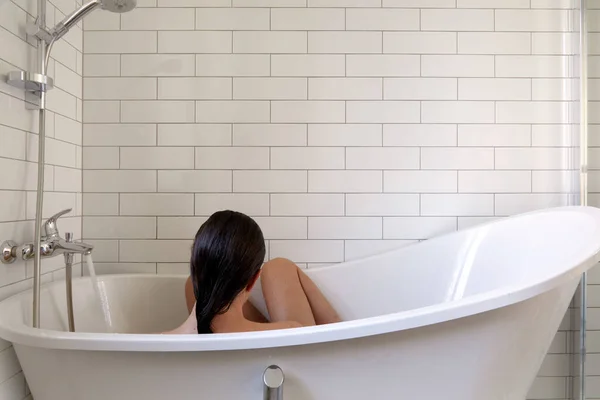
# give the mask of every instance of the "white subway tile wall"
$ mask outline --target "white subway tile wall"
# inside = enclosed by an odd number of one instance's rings
[[[186,273],[190,241],[201,223],[217,209],[235,209],[254,216],[265,232],[269,257],[287,257],[308,268],[349,260],[521,212],[571,203],[578,183],[574,174],[578,93],[576,75],[576,13],[569,0],[157,0],[125,15],[96,15],[84,23],[83,88],[84,137],[73,145],[83,144],[83,234],[94,245],[100,273],[129,272]],[[564,323],[530,393],[530,399],[570,399],[570,324]],[[34,121],[25,119],[17,93],[9,92],[0,103],[11,110],[0,123],[0,138],[10,138],[12,150],[0,149],[1,157],[26,159],[28,137],[21,131],[36,131]],[[77,165],[77,155],[61,144],[74,134],[65,132],[57,118],[54,140],[61,141],[51,174]],[[81,83],[73,82],[66,60],[55,72],[69,83],[62,90],[81,93]],[[27,64],[28,54],[0,50],[0,58],[18,67]],[[600,46],[592,41],[591,74],[599,78]],[[10,21],[1,33],[10,47],[21,40]],[[61,100],[60,114],[77,115],[76,103]],[[600,129],[591,128],[593,145],[600,146]],[[600,391],[591,386],[589,398],[600,398]],[[591,85],[591,97],[598,100],[597,83]],[[11,212],[22,217],[27,211],[14,206]],[[4,195],[18,205],[19,193]],[[55,199],[56,204],[68,204],[73,198]]]
[[[34,241],[34,223],[36,208],[36,194],[38,147],[38,112],[26,108],[23,92],[5,84],[5,74],[14,70],[35,68],[36,52],[33,40],[25,35],[25,24],[36,17],[35,1],[7,0],[0,5],[0,166],[6,177],[0,183],[0,241],[13,240],[20,244]],[[48,109],[46,121],[46,149],[45,188],[43,217],[47,218],[59,211],[70,208],[72,212],[59,221],[60,232],[73,232],[75,239],[82,239],[82,123],[81,110],[78,106],[83,100],[82,70],[83,66],[82,30],[77,27],[54,47],[49,64],[50,75],[54,77],[56,88],[48,94]],[[8,343],[0,340],[0,399],[5,400],[32,399],[13,347]],[[9,266],[3,266],[0,275],[0,300],[18,292],[32,287],[33,264],[17,261]],[[46,4],[49,24],[74,10],[80,2],[73,0],[49,0]],[[43,282],[64,279],[64,260],[59,257],[42,261]],[[92,165],[101,168],[112,168],[110,155],[116,150],[112,145],[88,156]],[[108,30],[119,27],[109,20],[96,20],[91,23],[97,26],[106,24]],[[98,207],[99,212],[112,214],[113,210],[108,207]],[[94,93],[99,97],[109,92],[101,90]],[[102,60],[108,68],[111,64],[109,59]],[[79,264],[75,276],[82,275]],[[95,59],[85,61],[93,65]],[[100,74],[103,70],[96,68],[96,72]]]

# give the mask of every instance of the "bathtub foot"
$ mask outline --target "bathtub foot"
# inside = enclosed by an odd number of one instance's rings
[[[263,400],[283,400],[283,386],[285,377],[283,372],[280,367],[275,365],[270,365],[264,372],[263,377],[264,391]]]

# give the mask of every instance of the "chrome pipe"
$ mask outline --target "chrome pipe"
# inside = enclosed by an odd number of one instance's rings
[[[579,41],[580,51],[580,203],[583,207],[588,205],[588,43],[587,0],[580,0],[580,11],[579,15],[580,23]],[[587,271],[581,277],[580,288],[581,301],[580,308],[579,373],[579,400],[586,400],[586,375],[587,341]]]
[[[45,136],[46,114],[46,92],[41,90],[39,105],[38,158],[38,172],[37,191],[34,246],[39,251],[34,252],[33,305],[33,309],[32,320],[34,328],[40,328],[40,303],[41,281],[41,257],[39,249],[41,246],[41,232],[43,205],[44,175],[45,159]],[[40,74],[44,77],[47,73],[47,62],[48,50],[45,40],[37,39],[37,52]],[[37,23],[41,30],[46,30],[46,0],[38,0],[38,16]]]
[[[271,365],[264,371],[263,376],[263,384],[264,388],[263,393],[263,400],[283,400],[283,386],[285,378],[284,374],[282,370],[279,366],[275,365]]]
[[[64,253],[65,264],[66,274],[65,278],[66,282],[66,297],[68,317],[69,332],[75,332],[75,327],[73,305],[72,277],[72,269],[74,256],[73,253]],[[67,232],[65,235],[65,240],[70,243],[74,242],[73,241],[73,233]]]

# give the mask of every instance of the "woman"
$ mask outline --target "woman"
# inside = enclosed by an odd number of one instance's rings
[[[339,322],[339,317],[313,282],[291,261],[279,258],[263,264],[266,252],[262,231],[253,219],[241,213],[230,211],[221,211],[212,215],[200,228],[194,240],[191,261],[191,275],[186,284],[186,299],[190,316],[180,327],[168,333],[177,334],[226,333],[283,329]],[[271,319],[267,321],[264,317],[249,301],[249,295],[260,275],[265,302]]]

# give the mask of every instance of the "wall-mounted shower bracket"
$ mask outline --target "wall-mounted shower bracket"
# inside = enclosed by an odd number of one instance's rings
[[[8,85],[30,92],[37,94],[51,90],[54,86],[54,82],[52,78],[43,74],[24,71],[15,71],[8,73],[6,81]]]
[[[36,37],[37,39],[45,41],[46,43],[50,43],[53,38],[51,33],[47,30],[41,27],[37,22],[33,23],[30,22],[26,24],[26,32],[28,35]]]

